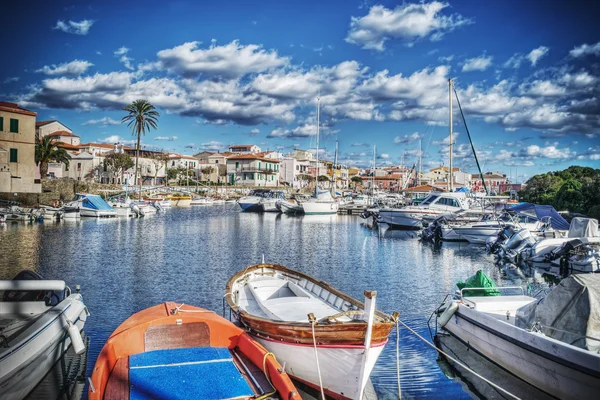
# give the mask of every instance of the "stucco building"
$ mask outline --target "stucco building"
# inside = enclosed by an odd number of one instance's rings
[[[36,165],[35,160],[36,113],[22,108],[14,103],[0,102],[0,192],[7,193],[41,193],[41,184],[35,180]]]
[[[263,157],[253,154],[244,154],[240,155],[232,156],[227,159],[227,172],[228,184],[233,185],[260,187],[271,187],[278,186],[280,177],[279,164],[278,160]]]

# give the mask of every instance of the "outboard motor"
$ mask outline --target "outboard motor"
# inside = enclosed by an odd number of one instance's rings
[[[162,212],[163,210],[163,209],[159,202],[157,201],[153,202],[152,204],[156,209],[158,212]]]
[[[504,255],[511,262],[515,263],[517,256],[526,246],[530,246],[534,244],[535,240],[531,234],[529,230],[524,228],[517,231],[506,241],[504,245],[501,245]]]
[[[135,215],[139,217],[142,217],[143,215],[140,209],[137,204],[131,203],[130,206],[130,208]]]

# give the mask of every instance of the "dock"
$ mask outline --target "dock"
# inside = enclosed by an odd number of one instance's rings
[[[344,204],[339,206],[338,210],[338,214],[341,215],[359,215],[363,212],[369,207],[364,205],[346,204]]]

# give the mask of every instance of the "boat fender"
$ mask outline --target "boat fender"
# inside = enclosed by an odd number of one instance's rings
[[[67,330],[71,340],[72,345],[74,350],[77,355],[81,355],[85,350],[85,345],[82,338],[79,330],[76,325],[69,321],[69,326]]]
[[[458,309],[458,303],[452,301],[449,305],[441,315],[438,319],[439,326],[443,328],[447,323],[448,323],[450,319]]]

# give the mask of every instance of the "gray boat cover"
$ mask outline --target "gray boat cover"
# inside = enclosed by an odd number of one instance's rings
[[[515,322],[517,327],[530,330],[537,321],[544,327],[542,330],[544,334],[555,339],[581,348],[596,352],[600,351],[600,341],[592,338],[600,339],[600,274],[580,274],[570,276],[562,281],[545,297],[518,309]]]
[[[569,230],[568,235],[569,238],[590,237],[600,237],[598,230],[598,220],[588,218],[576,217],[572,219]]]

